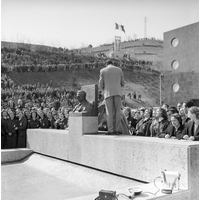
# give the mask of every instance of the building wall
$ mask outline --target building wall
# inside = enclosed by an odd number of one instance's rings
[[[164,102],[170,105],[176,105],[179,101],[183,101],[187,99],[199,99],[199,23],[195,23],[180,28],[169,31],[164,33],[164,64],[163,68],[164,82],[163,84],[164,88],[164,92],[163,96],[164,98]],[[178,41],[173,43],[173,39],[177,39]],[[173,44],[177,44],[174,47]]]

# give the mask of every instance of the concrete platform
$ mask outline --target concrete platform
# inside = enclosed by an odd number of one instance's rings
[[[82,126],[85,119],[80,124],[81,117],[79,116],[74,118],[74,120],[70,127],[74,127],[67,131],[67,130],[57,133],[56,130],[34,130],[32,129],[28,130],[28,147],[34,151],[46,155],[48,155],[75,163],[123,176],[142,181],[152,183],[156,176],[160,176],[163,170],[179,172],[181,174],[180,185],[180,189],[189,190],[191,195],[190,200],[197,200],[199,197],[199,141],[182,141],[173,139],[155,138],[132,136],[127,136],[123,135],[119,136],[108,136],[102,133],[95,134],[95,133],[84,134]],[[89,117],[88,121],[92,121]],[[86,131],[89,128],[85,128]]]
[[[15,162],[6,164],[2,164],[1,169],[1,199],[4,200],[55,200],[74,199],[85,196],[90,195],[97,196],[99,191],[102,189],[118,190],[120,188],[128,187],[132,187],[138,185],[138,182],[130,179],[121,177],[111,174],[103,172],[71,163],[61,160],[49,157],[34,153],[22,161]]]
[[[108,136],[102,133],[97,132],[97,117],[92,117],[80,115],[74,115],[69,117],[69,130],[37,129],[28,129],[27,134],[27,147],[36,153],[23,162],[10,164],[6,165],[2,164],[3,173],[2,184],[4,199],[9,200],[19,196],[20,200],[27,200],[26,196],[31,199],[49,199],[73,199],[92,200],[98,196],[99,191],[103,189],[126,193],[130,187],[141,185],[144,191],[134,199],[148,200],[152,199],[179,200],[195,200],[199,199],[199,142],[193,141],[183,141],[168,139],[131,136]],[[181,189],[175,191],[170,195],[165,195],[161,193],[155,196],[151,194],[157,190],[152,183],[157,176],[161,176],[163,170],[179,172],[181,175],[179,187]],[[149,183],[150,184],[141,184],[137,181]],[[34,187],[37,192],[34,192]]]

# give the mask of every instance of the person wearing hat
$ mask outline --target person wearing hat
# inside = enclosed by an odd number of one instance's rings
[[[104,95],[106,111],[107,116],[108,130],[107,135],[113,134],[118,134],[116,135],[122,134],[121,119],[122,96],[122,92],[121,89],[125,84],[123,72],[121,68],[114,66],[112,61],[108,60],[105,64],[107,66],[100,70],[99,83],[100,88],[104,91]]]

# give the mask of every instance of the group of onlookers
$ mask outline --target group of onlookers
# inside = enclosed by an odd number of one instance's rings
[[[27,129],[43,128],[62,129],[66,129],[68,126],[68,117],[69,113],[72,109],[72,107],[64,106],[55,105],[57,104],[51,105],[46,105],[44,101],[41,104],[37,103],[24,104],[22,100],[19,99],[16,106],[11,99],[7,108],[1,110],[1,148],[22,148],[26,147],[26,133]]]
[[[179,102],[176,107],[165,104],[161,107],[153,108],[146,108],[142,107],[137,109],[132,109],[129,107],[124,107],[122,110],[121,125],[122,123],[122,134],[135,136],[158,137],[158,138],[192,140],[199,141],[199,108],[195,106],[192,100],[189,101]],[[31,102],[24,104],[23,100],[19,98],[16,105],[11,99],[6,107],[2,106],[1,115],[1,148],[21,148],[26,147],[26,133],[27,129],[38,128],[64,129],[68,128],[69,111],[74,111],[75,107],[80,105],[81,100],[78,98],[73,106],[61,106],[59,100],[53,104],[46,104],[46,102]],[[99,124],[98,129],[102,131],[107,131],[107,117],[105,111],[105,106],[102,113],[102,106],[100,106],[98,111],[99,115]],[[103,102],[100,100],[99,105]]]
[[[144,107],[137,109],[132,109],[129,107],[124,107],[122,110],[121,124],[122,126],[122,134],[126,134],[136,136],[158,137],[158,138],[191,140],[199,141],[199,108],[196,106],[194,106],[194,102],[192,100],[188,100],[184,102],[179,102],[176,107],[174,106],[168,106],[167,104],[163,104],[163,106],[156,108],[144,108]],[[99,130],[107,131],[107,127],[106,116],[105,111],[101,116],[99,122]]]
[[[31,50],[22,49],[24,50],[16,49],[10,49],[4,48],[1,52],[1,72],[4,73],[15,72],[19,73],[38,72],[49,72],[62,71],[78,69],[86,69],[90,70],[104,67],[104,63],[106,58],[97,58],[96,59],[94,55],[92,61],[89,57],[80,55],[76,55],[73,53],[64,54],[62,53],[54,53],[34,52],[29,51]],[[115,59],[114,63],[115,65],[124,69],[134,69],[139,70],[143,69],[147,70],[152,69],[147,66],[152,65],[153,61],[137,60],[133,61],[129,61],[125,59],[119,60]]]

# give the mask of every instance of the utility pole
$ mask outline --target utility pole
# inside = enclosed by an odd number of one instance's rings
[[[159,85],[160,91],[160,107],[162,104],[162,83],[163,73],[161,72],[159,76],[160,80],[160,87]]]
[[[147,30],[146,25],[147,21],[147,17],[144,17],[144,38],[147,38]]]

